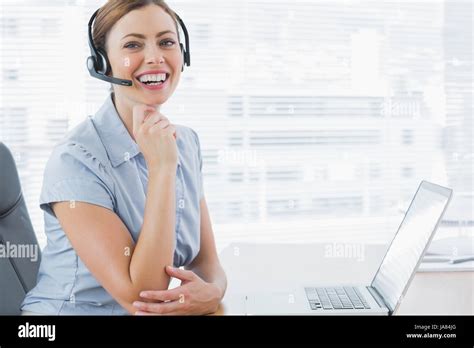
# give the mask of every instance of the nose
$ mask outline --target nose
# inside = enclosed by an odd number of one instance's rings
[[[165,61],[164,52],[159,48],[154,45],[150,46],[147,47],[145,54],[145,62],[148,64],[159,64],[164,62]]]

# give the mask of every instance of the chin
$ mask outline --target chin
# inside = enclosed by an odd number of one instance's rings
[[[144,95],[142,94],[139,99],[143,100],[145,104],[150,104],[148,105],[157,104],[161,104],[165,103],[168,99],[168,96],[164,96],[158,95],[155,96],[151,95]]]

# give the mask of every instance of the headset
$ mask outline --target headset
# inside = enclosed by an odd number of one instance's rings
[[[88,24],[88,41],[91,53],[91,54],[87,59],[87,67],[91,76],[110,83],[126,86],[132,86],[132,81],[130,80],[115,78],[106,75],[110,72],[110,65],[106,53],[102,50],[95,47],[92,35],[92,29],[93,23],[100,9],[99,7],[91,17]],[[174,12],[180,26],[181,27],[185,37],[185,50],[182,43],[180,41],[180,47],[181,53],[184,57],[184,63],[181,70],[182,72],[184,69],[184,64],[190,67],[190,58],[189,39],[188,32],[184,23],[180,17]]]

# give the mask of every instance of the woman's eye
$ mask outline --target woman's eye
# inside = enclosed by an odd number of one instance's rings
[[[166,47],[170,47],[174,46],[175,42],[176,41],[171,40],[167,39],[169,40],[165,40],[161,41],[160,45],[162,45]],[[125,48],[129,48],[133,49],[139,47],[139,44],[137,43],[128,43],[123,47]]]
[[[171,47],[176,43],[172,40],[164,40],[160,43],[166,43],[168,44],[164,46]]]
[[[139,46],[135,43],[129,43],[125,45],[124,48],[136,48],[134,47],[129,47],[132,46]]]

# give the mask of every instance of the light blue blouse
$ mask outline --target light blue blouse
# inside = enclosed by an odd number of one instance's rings
[[[78,256],[61,227],[50,206],[51,202],[69,201],[72,206],[77,201],[91,203],[114,211],[123,221],[135,242],[137,241],[143,221],[148,179],[146,162],[136,143],[132,139],[117,112],[110,94],[101,108],[94,116],[90,116],[67,134],[65,138],[55,147],[46,165],[40,199],[40,206],[44,211],[45,230],[47,242],[42,255],[37,284],[27,295],[21,306],[22,310],[46,314],[99,315],[128,314],[108,293],[93,276]],[[200,246],[200,201],[203,197],[202,174],[202,161],[198,136],[192,129],[184,126],[176,125],[178,154],[178,162],[176,176],[176,237],[174,259],[174,267],[188,265],[198,254]]]

